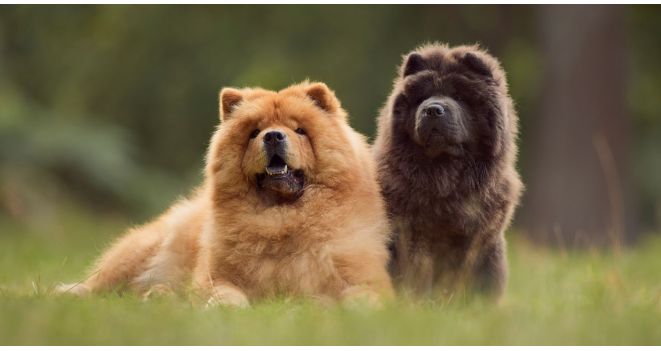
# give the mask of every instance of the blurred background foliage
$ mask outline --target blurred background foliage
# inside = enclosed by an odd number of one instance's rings
[[[544,163],[536,141],[540,137],[539,120],[553,118],[544,113],[549,61],[572,49],[547,45],[544,26],[567,25],[561,21],[541,21],[550,7],[532,6],[186,6],[2,6],[0,15],[0,219],[44,226],[57,221],[58,207],[73,206],[100,215],[128,216],[137,222],[159,212],[201,180],[205,148],[218,120],[217,95],[222,86],[259,86],[275,90],[306,78],[327,82],[350,113],[352,126],[373,138],[375,132],[375,117],[388,94],[401,56],[424,42],[479,43],[500,59],[507,72],[512,96],[516,103],[521,122],[519,167],[526,183]],[[658,229],[661,222],[661,67],[661,12],[659,6],[616,6],[607,19],[622,29],[622,36],[613,39],[624,60],[617,75],[624,78],[623,113],[617,115],[626,119],[626,141],[614,143],[611,148],[625,147],[625,160],[615,165],[631,177],[621,177],[633,225],[626,232],[646,232]],[[526,214],[527,199],[533,199],[538,186],[532,186],[524,199],[516,224],[523,228]],[[573,164],[561,166],[572,172],[588,172]],[[606,80],[613,72],[602,72]],[[592,14],[592,7],[581,9]],[[571,45],[572,33],[565,40]]]

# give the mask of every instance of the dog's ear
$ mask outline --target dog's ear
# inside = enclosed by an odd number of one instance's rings
[[[491,69],[484,60],[481,59],[476,53],[469,52],[459,59],[460,62],[472,71],[478,74],[489,78],[493,77]]]
[[[219,101],[220,119],[223,121],[228,120],[236,106],[240,104],[243,99],[242,91],[234,88],[223,88],[220,92],[219,97]]]
[[[323,83],[318,82],[316,83],[312,83],[305,88],[305,92],[308,98],[309,98],[320,108],[325,111],[329,113],[335,113],[340,107],[340,102],[336,97],[333,91],[329,89],[327,85]]]
[[[426,63],[423,57],[417,52],[413,52],[407,56],[404,60],[404,62],[401,67],[401,75],[403,79],[408,76],[419,72],[426,69]]]

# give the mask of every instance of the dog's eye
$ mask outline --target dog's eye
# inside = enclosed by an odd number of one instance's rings
[[[303,135],[307,134],[306,133],[306,131],[302,128],[298,128],[294,131],[298,134]]]
[[[254,139],[255,138],[259,135],[260,131],[259,129],[256,129],[252,131],[250,135],[250,139]]]

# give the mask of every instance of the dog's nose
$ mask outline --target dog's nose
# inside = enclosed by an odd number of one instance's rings
[[[270,131],[264,135],[264,142],[266,145],[275,146],[286,141],[286,134],[283,133],[279,131]]]
[[[428,116],[433,117],[440,117],[444,116],[446,112],[444,107],[441,104],[435,103],[426,107],[423,112]]]

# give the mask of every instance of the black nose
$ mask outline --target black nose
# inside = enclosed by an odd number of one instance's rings
[[[264,143],[268,145],[274,146],[284,142],[286,139],[286,135],[283,133],[279,131],[271,131],[267,133],[266,133],[264,137]]]
[[[424,109],[424,113],[428,116],[435,117],[439,117],[444,116],[446,112],[444,107],[441,105],[436,103],[428,106]]]

